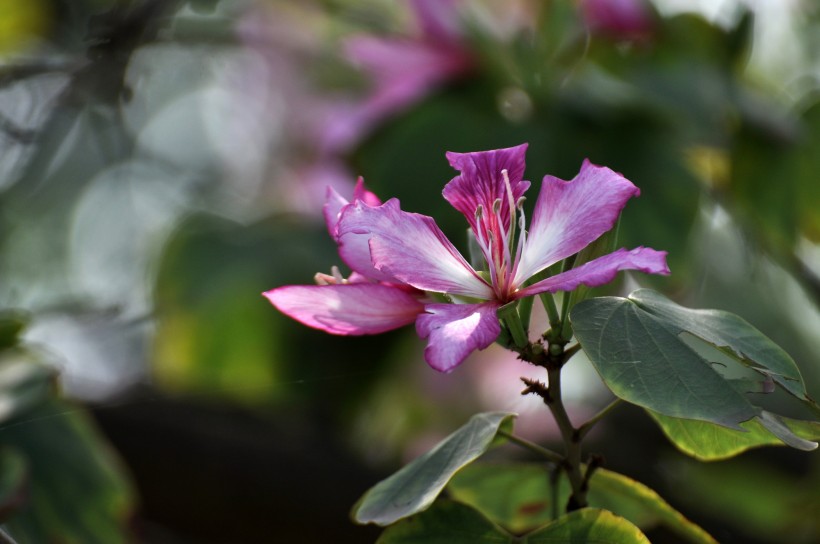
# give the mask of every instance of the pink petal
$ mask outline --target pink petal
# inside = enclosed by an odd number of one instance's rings
[[[369,206],[378,206],[382,204],[382,202],[377,195],[366,189],[364,182],[363,177],[359,176],[354,189],[354,195],[353,202],[360,200]]]
[[[494,303],[482,304],[430,304],[425,307],[425,312],[417,317],[416,328],[419,337],[429,339],[424,354],[426,360],[431,367],[442,372],[449,372],[464,361],[468,355],[477,349],[483,349],[494,343],[500,332],[500,325],[496,313],[498,305]]]
[[[652,32],[654,24],[651,9],[645,0],[582,0],[581,9],[584,20],[592,32],[613,38],[626,40],[637,39],[648,36]]]
[[[461,38],[458,15],[456,11],[456,2],[452,0],[411,0],[410,4],[423,34],[426,38],[442,42],[458,42]]]
[[[331,186],[327,186],[325,203],[322,209],[327,229],[332,238],[336,239],[337,231],[337,226],[342,209],[349,204],[349,201],[343,197]]]
[[[613,227],[628,199],[639,194],[640,190],[624,177],[608,168],[596,166],[585,159],[578,175],[568,182],[552,176],[545,176],[534,210],[527,237],[513,282],[518,286],[540,271],[557,262],[578,252]]]
[[[481,152],[463,153],[448,152],[446,156],[452,167],[462,172],[446,185],[443,191],[444,198],[465,216],[473,230],[477,232],[476,210],[480,204],[483,208],[483,215],[486,219],[492,216],[493,203],[497,200],[501,199],[501,214],[504,228],[508,231],[510,223],[510,211],[506,188],[501,172],[506,168],[515,202],[519,199],[529,187],[530,182],[522,180],[525,167],[525,155],[528,144],[525,143],[515,147]]]
[[[353,259],[362,259],[362,240],[368,240],[372,264],[379,273],[422,290],[440,292],[488,299],[492,298],[493,292],[490,286],[479,277],[430,217],[400,211],[398,200],[392,199],[382,206],[370,207],[358,203],[345,208],[339,226],[340,256],[355,270]]]
[[[329,112],[319,146],[323,151],[333,153],[347,151],[383,120],[404,110],[446,81],[459,77],[471,69],[473,62],[465,50],[451,43],[416,40],[385,39],[367,35],[351,37],[345,43],[345,55],[351,63],[360,67],[373,81],[373,88],[365,99],[357,103],[340,104]]]
[[[371,235],[371,229],[379,230],[391,228],[387,213],[368,213],[364,210],[374,209],[381,210],[394,209],[399,212],[399,202],[394,198],[382,205],[372,208],[362,203],[357,203],[347,206],[343,209],[337,226],[336,237],[340,257],[352,270],[368,278],[391,283],[402,283],[397,278],[374,267],[369,242]]]
[[[347,199],[340,195],[336,189],[332,186],[328,186],[326,190],[326,200],[322,210],[328,230],[331,236],[335,239],[337,235],[337,225],[343,208],[350,203]],[[353,193],[353,201],[361,200],[370,206],[377,206],[381,204],[380,200],[376,195],[365,188],[363,179],[360,175],[357,180]]]
[[[639,247],[632,250],[621,249],[588,262],[578,267],[545,279],[517,292],[514,298],[521,298],[544,292],[570,291],[581,285],[592,287],[606,284],[613,280],[620,270],[638,270],[644,273],[666,275],[670,273],[666,260],[667,252],[654,250],[650,248]]]
[[[294,319],[308,326],[336,335],[359,335],[376,334],[397,328],[412,323],[423,310],[423,306],[414,295],[400,287],[390,285],[370,283],[358,283],[354,284],[290,286],[281,287],[263,293],[277,309]]]

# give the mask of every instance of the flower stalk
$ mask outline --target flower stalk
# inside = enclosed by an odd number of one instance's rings
[[[566,473],[571,489],[571,494],[565,509],[570,512],[587,506],[587,495],[588,481],[594,469],[602,462],[600,458],[593,456],[598,461],[584,471],[582,461],[582,440],[595,423],[608,413],[617,403],[613,402],[597,415],[577,428],[572,423],[563,401],[561,374],[563,367],[580,349],[578,343],[566,349],[567,342],[559,333],[563,328],[560,321],[544,335],[548,343],[545,351],[540,343],[530,343],[523,349],[518,350],[521,359],[537,366],[547,369],[547,385],[539,381],[522,378],[527,387],[522,391],[522,395],[533,394],[540,396],[550,411],[557,425],[564,443],[564,452],[558,467]]]

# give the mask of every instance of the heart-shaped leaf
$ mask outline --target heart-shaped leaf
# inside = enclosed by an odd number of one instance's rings
[[[433,448],[366,492],[353,508],[352,515],[354,521],[361,524],[372,523],[385,526],[424,510],[430,506],[455,473],[488,450],[500,429],[511,421],[515,414],[506,412],[477,413],[464,425]]]
[[[765,412],[748,399],[746,392],[768,393],[777,385],[800,400],[810,409],[818,411],[818,406],[807,396],[805,385],[793,360],[777,345],[740,317],[724,311],[687,309],[650,290],[643,289],[633,292],[628,298],[604,297],[584,301],[572,308],[571,317],[575,334],[602,379],[618,397],[668,417],[704,421],[744,432],[743,422],[755,418],[760,425],[789,445],[807,450],[814,447],[796,435],[774,415]],[[695,344],[701,344],[752,377],[736,375],[735,369],[719,371],[723,364],[708,359]]]
[[[769,445],[786,445],[807,451],[817,448],[816,440],[820,440],[820,422],[798,420],[775,415],[764,411],[761,415],[741,424],[745,432],[733,430],[722,426],[700,421],[672,418],[647,410],[669,439],[683,452],[700,460],[707,461],[725,459],[736,455],[751,448]]]
[[[704,359],[680,338],[680,330],[672,323],[646,311],[631,298],[601,297],[582,301],[572,309],[571,318],[574,333],[599,375],[616,396],[629,402],[669,416],[708,421],[739,430],[739,424],[757,415],[758,410]]]
[[[554,513],[564,510],[570,491],[566,478],[559,478],[557,482],[553,481],[547,468],[542,465],[531,463],[476,463],[462,469],[451,481],[447,488],[452,498],[472,506],[492,521],[514,534],[523,534],[549,523]],[[591,507],[606,509],[625,518],[641,529],[649,529],[662,525],[678,534],[689,542],[701,544],[714,544],[715,540],[702,529],[687,519],[650,488],[621,474],[603,469],[597,469],[590,479],[588,499]]]
[[[676,304],[653,290],[641,289],[630,294],[628,299],[644,311],[654,316],[663,322],[666,328],[676,333],[687,332],[725,352],[739,362],[772,380],[794,396],[802,400],[808,400],[805,386],[798,368],[793,359],[779,346],[739,316],[725,311],[689,309]]]
[[[592,542],[602,544],[650,544],[648,538],[634,525],[624,518],[606,510],[591,508],[584,508],[563,516],[547,526],[528,535],[521,541],[525,544],[554,544],[560,542],[571,543]]]

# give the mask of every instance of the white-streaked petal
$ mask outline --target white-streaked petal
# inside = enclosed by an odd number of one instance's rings
[[[339,226],[340,254],[351,267],[350,256],[360,257],[363,252],[361,241],[367,239],[373,268],[385,277],[424,290],[488,299],[492,298],[493,290],[472,268],[430,217],[401,211],[397,200],[392,199],[382,206],[370,207],[357,203],[345,208]]]
[[[585,160],[578,175],[569,182],[550,176],[545,176],[534,210],[527,237],[516,271],[513,283],[519,285],[540,271],[557,262],[578,252],[613,227],[628,199],[639,194],[639,189],[623,176],[605,167],[599,167]]]
[[[545,279],[517,292],[514,298],[521,298],[545,292],[570,291],[581,285],[592,287],[606,284],[613,280],[620,270],[636,270],[650,274],[668,275],[670,273],[666,260],[667,252],[654,250],[650,248],[639,247],[631,250],[623,248],[588,262],[578,267]]]
[[[292,318],[308,326],[336,335],[360,335],[377,334],[413,323],[418,315],[423,311],[423,306],[412,292],[398,286],[373,283],[355,283],[357,284],[286,286],[274,289],[263,293],[277,309]]]
[[[400,211],[398,200],[392,199],[379,207],[371,207],[359,202],[346,206],[342,211],[336,230],[336,237],[340,257],[352,270],[368,278],[389,283],[402,283],[393,276],[374,267],[371,255],[369,242],[374,232],[390,228],[388,210]],[[382,211],[370,213],[370,209]]]
[[[470,353],[478,349],[484,349],[494,342],[500,333],[500,325],[496,313],[498,305],[494,303],[485,303],[481,304],[430,304],[425,307],[425,312],[418,316],[415,327],[419,336],[429,340],[424,352],[425,359],[431,367],[442,372],[449,372],[464,361]]]

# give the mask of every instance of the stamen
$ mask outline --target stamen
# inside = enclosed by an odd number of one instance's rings
[[[513,196],[511,185],[508,174],[508,170],[504,169],[501,172],[505,185],[508,201],[510,209],[511,214],[515,208],[515,200]]]
[[[314,280],[316,284],[321,286],[328,285],[339,285],[348,283],[348,280],[343,277],[337,266],[332,266],[330,275],[323,273],[316,273],[314,276]]]
[[[494,214],[498,214],[500,211],[502,202],[500,198],[499,198],[494,201],[492,206],[493,212]]]
[[[502,169],[501,173],[504,181],[508,202],[510,218],[509,227],[509,232],[506,234],[507,238],[505,246],[505,261],[507,265],[507,269],[508,273],[514,265],[512,261],[513,244],[515,243],[515,236],[516,224],[515,217],[516,209],[515,202],[507,169]]]
[[[479,222],[483,215],[483,205],[479,204],[476,209],[475,212],[475,216],[476,222]]]

